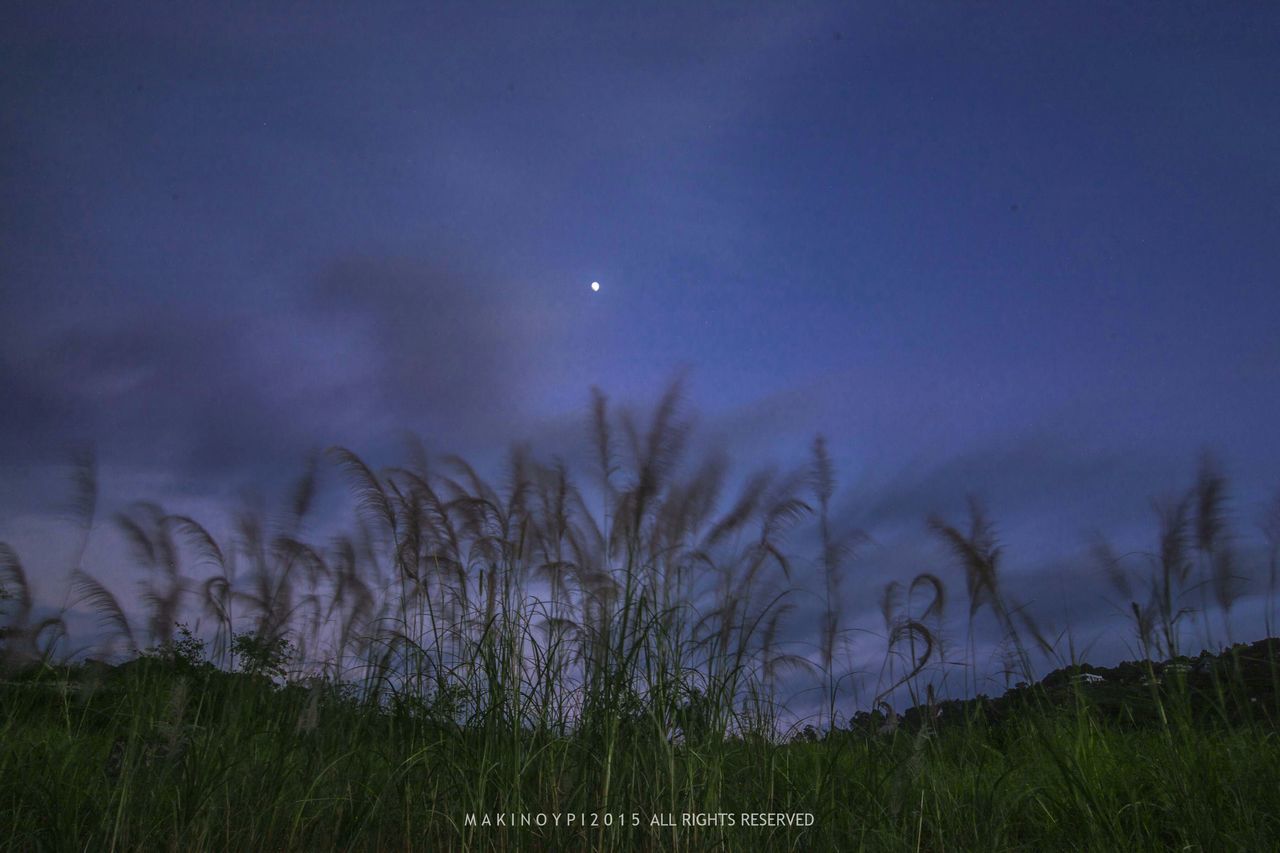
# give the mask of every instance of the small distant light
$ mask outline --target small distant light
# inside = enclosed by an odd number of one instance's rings
[[[600,285],[598,281],[593,281],[591,284],[591,288],[593,292],[598,292],[600,289]]]

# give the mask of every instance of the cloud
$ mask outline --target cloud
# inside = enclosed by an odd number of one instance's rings
[[[306,294],[301,317],[341,335],[355,335],[363,342],[362,354],[369,361],[363,380],[369,383],[368,395],[406,427],[416,424],[454,431],[461,435],[491,434],[494,426],[520,417],[541,336],[550,318],[541,315],[508,283],[440,263],[405,259],[358,257],[334,262]]]
[[[49,315],[41,318],[52,330],[39,347],[9,347],[0,354],[0,384],[8,409],[0,437],[8,461],[61,463],[68,448],[94,442],[105,462],[145,470],[163,469],[194,488],[215,491],[233,484],[273,479],[295,469],[309,448],[342,442],[367,450],[385,448],[403,429],[474,442],[507,434],[521,417],[539,336],[555,324],[537,316],[510,288],[480,276],[419,261],[367,257],[336,261],[310,283],[277,297],[285,302],[269,311],[224,310],[196,292],[166,304],[134,305],[57,325]]]

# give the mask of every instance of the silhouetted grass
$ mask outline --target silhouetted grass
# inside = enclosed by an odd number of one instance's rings
[[[411,452],[408,464],[378,472],[344,447],[313,457],[280,514],[240,513],[233,537],[220,543],[199,521],[142,502],[113,519],[135,554],[141,594],[127,603],[83,567],[81,542],[69,581],[74,603],[99,617],[100,655],[125,664],[70,663],[63,617],[39,618],[19,555],[0,546],[6,674],[0,696],[0,845],[6,849],[760,849],[819,850],[1272,849],[1280,836],[1280,759],[1275,657],[1193,671],[1194,661],[1153,662],[1178,655],[1194,615],[1208,640],[1211,597],[1228,635],[1241,565],[1227,528],[1224,478],[1207,460],[1189,493],[1161,507],[1158,552],[1121,558],[1097,545],[1115,586],[1132,599],[1135,635],[1148,662],[1132,665],[1128,686],[1077,684],[1087,670],[1063,670],[1035,685],[1033,653],[1058,651],[1002,583],[1002,552],[993,523],[975,500],[966,530],[934,516],[922,530],[950,550],[965,573],[969,655],[948,660],[942,623],[948,591],[933,571],[887,585],[882,598],[884,667],[866,709],[853,706],[846,579],[865,535],[831,517],[836,470],[820,438],[805,471],[762,470],[733,484],[723,458],[688,459],[689,424],[677,384],[664,396],[645,428],[594,393],[589,435],[596,471],[576,481],[566,464],[514,449],[497,485],[461,459]],[[977,674],[974,624],[985,609],[994,620],[1021,687],[998,702],[938,699],[947,666]],[[322,468],[341,472],[355,503],[351,531],[316,542],[308,525]],[[92,458],[77,460],[74,519],[87,541],[99,502]],[[784,691],[797,677],[821,686],[817,702]]]

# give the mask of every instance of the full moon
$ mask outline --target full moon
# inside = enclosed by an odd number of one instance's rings
[[[590,286],[593,292],[600,291],[600,285],[598,281],[593,281]]]

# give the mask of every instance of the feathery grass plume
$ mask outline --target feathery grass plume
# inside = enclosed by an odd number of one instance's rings
[[[0,543],[0,666],[23,665],[38,659],[49,660],[58,643],[67,638],[67,628],[63,617],[67,604],[58,613],[32,624],[33,596],[23,565],[15,550],[5,543]],[[97,504],[96,460],[91,446],[74,453],[72,461],[72,496],[67,507],[72,521],[79,533],[71,562],[72,576],[80,569],[94,521]]]
[[[930,629],[929,656],[939,656],[945,663],[945,650],[941,633],[947,597],[944,583],[939,577],[931,573],[925,572],[916,575],[908,585],[905,613],[908,621],[917,621],[926,627],[931,619],[934,624]],[[932,593],[925,608],[915,616],[914,599],[918,590],[926,590]],[[907,635],[909,643],[909,651],[913,664],[920,659],[915,645],[916,634],[912,632]],[[927,687],[932,690],[931,682]]]
[[[128,511],[116,515],[117,524],[132,547],[135,556],[147,571],[148,578],[139,583],[142,589],[140,598],[148,609],[147,630],[152,645],[164,645],[172,639],[172,632],[189,585],[181,570],[179,549],[173,537],[173,529],[183,529],[182,524],[172,525],[166,522],[168,517],[157,504],[137,501]]]
[[[1111,586],[1122,596],[1130,599],[1134,594],[1133,587],[1127,574],[1124,569],[1121,556],[1117,555],[1109,542],[1099,533],[1094,533],[1089,549],[1090,558],[1097,567],[1102,570]]]
[[[160,522],[168,530],[179,535],[183,541],[196,553],[197,565],[203,562],[220,571],[224,569],[225,559],[221,548],[206,528],[187,515],[166,515]]]
[[[17,552],[7,543],[0,542],[0,584],[5,590],[4,600],[14,603],[7,607],[9,622],[23,625],[29,617],[32,607],[32,599],[25,571]]]
[[[531,514],[533,547],[538,554],[540,567],[551,582],[553,603],[559,602],[567,576],[573,565],[564,560],[564,550],[571,521],[572,489],[565,464],[562,459],[555,459],[550,467],[538,466],[534,472],[534,499]]]
[[[831,705],[835,701],[832,667],[834,662],[836,641],[839,634],[839,616],[840,610],[839,593],[843,553],[839,549],[830,525],[830,502],[835,486],[834,466],[827,450],[825,438],[820,435],[814,438],[812,449],[812,488],[819,506],[820,558],[825,593],[821,640],[821,660],[823,668],[827,675]]]
[[[229,648],[230,638],[233,632],[232,613],[232,582],[225,574],[208,578],[200,585],[198,590],[203,612],[214,620],[217,626],[214,643],[214,659],[222,661]]]
[[[897,581],[892,581],[884,585],[880,599],[879,606],[887,637],[893,630],[900,618],[899,612],[902,607],[903,595],[902,584]]]
[[[684,377],[677,377],[670,384],[660,399],[645,437],[643,451],[633,447],[637,475],[635,485],[637,519],[635,525],[639,530],[640,520],[652,501],[668,483],[671,475],[680,458],[692,426],[691,421],[680,418],[680,410],[684,397]]]
[[[1151,594],[1144,605],[1139,605],[1135,599],[1137,594],[1124,565],[1124,558],[1132,555],[1117,555],[1107,540],[1099,533],[1094,533],[1089,549],[1090,559],[1105,575],[1111,587],[1129,602],[1127,608],[1121,608],[1127,618],[1132,618],[1140,653],[1144,659],[1151,660],[1156,646],[1155,630],[1158,610],[1154,579],[1152,583]]]
[[[314,504],[318,488],[319,471],[321,454],[317,452],[311,452],[306,456],[303,472],[295,482],[291,492],[282,532],[287,535],[295,535],[299,533],[306,517],[310,512]]]
[[[26,574],[17,552],[7,543],[0,542],[0,589],[4,590],[4,597],[0,599],[0,610],[5,616],[0,626],[0,660],[6,668],[26,663],[37,656],[33,632],[30,621],[33,602]]]
[[[232,584],[230,601],[247,605],[241,616],[253,621],[252,635],[264,642],[274,642],[289,633],[289,621],[297,606],[298,599],[295,572],[303,563],[287,539],[270,538],[262,512],[258,509],[244,508],[236,515],[235,553],[248,562],[246,585]],[[236,657],[233,635],[230,653],[232,658]]]
[[[1214,458],[1207,451],[1202,456],[1193,490],[1195,497],[1195,544],[1201,566],[1202,588],[1210,587],[1222,618],[1227,641],[1231,642],[1230,612],[1240,593],[1241,577],[1236,574],[1236,560],[1233,551],[1227,517],[1227,481]],[[1210,641],[1207,599],[1202,595],[1202,602],[1205,612],[1206,639]]]
[[[98,485],[96,455],[92,446],[81,449],[72,455],[72,496],[69,502],[68,509],[73,523],[80,533],[71,563],[72,571],[81,567],[84,555],[93,528],[98,502]]]
[[[464,532],[458,529],[454,507],[442,498],[439,490],[433,486],[425,452],[420,445],[415,445],[417,456],[411,469],[400,468],[391,470],[389,476],[402,481],[396,492],[400,495],[401,513],[405,518],[406,542],[401,551],[401,558],[408,554],[416,554],[415,580],[426,599],[428,616],[439,641],[440,635],[437,620],[443,619],[447,610],[456,605],[466,608],[468,600],[467,577],[462,541]]]
[[[1125,619],[1133,619],[1134,634],[1138,639],[1138,649],[1144,660],[1151,660],[1155,646],[1156,612],[1156,596],[1149,597],[1145,606],[1139,606],[1135,600],[1134,585],[1125,569],[1124,557],[1131,555],[1117,555],[1110,542],[1100,533],[1094,533],[1089,548],[1089,560],[1100,569],[1110,585],[1130,605],[1117,607],[1124,615]],[[1075,661],[1074,650],[1070,660]]]
[[[899,687],[907,685],[913,705],[919,703],[918,691],[914,681],[925,669],[939,648],[938,634],[921,620],[933,617],[940,621],[945,593],[941,581],[934,575],[922,572],[905,587],[899,581],[891,581],[883,587],[879,603],[881,615],[885,628],[886,650],[880,678],[882,685],[887,677],[888,685],[879,689],[873,704],[888,696]],[[919,587],[931,587],[934,591],[934,596],[918,619],[911,613],[911,594]],[[904,655],[898,648],[906,643],[906,673],[900,677],[895,674],[894,661]]]
[[[841,634],[840,615],[843,610],[841,591],[845,561],[853,556],[856,546],[867,539],[866,535],[858,529],[837,534],[832,528],[830,505],[836,486],[835,468],[827,448],[825,436],[817,435],[811,445],[811,465],[809,471],[809,485],[818,505],[817,514],[824,609],[820,635],[820,659],[826,678],[826,710],[828,722],[834,726],[838,684],[833,667]]]
[[[1001,630],[1003,639],[1016,653],[1024,678],[1028,681],[1033,680],[1033,669],[1012,617],[1011,609],[1001,593],[999,567],[1003,550],[997,538],[994,525],[980,501],[974,496],[968,498],[969,528],[966,534],[936,515],[929,516],[928,525],[946,544],[964,572],[970,604],[968,618],[971,664],[976,668],[976,653],[974,644],[973,625],[977,613],[984,606],[990,609]]]
[[[911,647],[909,669],[899,679],[882,690],[881,697],[886,697],[902,685],[910,685],[912,680],[921,673],[933,658],[933,653],[937,643],[928,625],[913,619],[903,619],[896,622],[888,640],[888,647],[894,649],[900,646],[905,639]],[[919,699],[913,691],[910,703],[919,704]]]
[[[909,586],[909,597],[914,595],[918,588],[928,588],[933,594],[927,606],[922,612],[919,618],[925,620],[932,618],[939,620],[943,619],[946,601],[946,595],[945,586],[941,579],[932,573],[925,572],[915,576]]]
[[[424,580],[424,559],[429,550],[427,543],[428,532],[423,493],[410,482],[401,486],[393,471],[388,474],[386,486],[399,520],[397,525],[401,532],[394,557],[395,564],[402,584],[412,584],[415,590],[420,590]]]
[[[1193,491],[1195,498],[1195,541],[1197,549],[1210,553],[1220,542],[1226,527],[1225,506],[1226,480],[1213,457],[1207,453],[1202,456]]]
[[[902,610],[903,593],[902,584],[895,580],[887,583],[883,586],[879,601],[879,608],[885,632],[886,651],[881,671],[881,679],[885,676],[886,670],[891,681],[894,677],[893,666],[893,649],[895,632],[899,624],[904,618],[900,611]]]
[[[1163,656],[1177,657],[1180,647],[1180,621],[1193,611],[1178,604],[1192,567],[1187,554],[1190,534],[1190,498],[1185,495],[1179,498],[1155,502],[1153,506],[1157,514],[1159,526],[1156,562],[1152,577],[1152,594],[1159,623]]]
[[[1040,624],[1029,611],[1027,603],[1016,603],[1011,610],[1011,616],[1015,616],[1025,631],[1029,634],[1039,650],[1046,658],[1052,660],[1058,657],[1058,664],[1063,663],[1057,653],[1058,642],[1049,639],[1047,634],[1041,629]],[[1061,641],[1061,634],[1056,640]]]
[[[94,449],[90,446],[79,449],[72,456],[72,471],[73,494],[69,507],[73,520],[82,526],[91,522],[95,514],[98,498],[98,489],[96,455]]]
[[[380,480],[363,460],[349,449],[339,446],[332,446],[325,451],[325,455],[335,460],[346,477],[357,500],[357,507],[363,518],[373,525],[374,530],[394,538],[397,530],[397,520],[389,499]]]
[[[969,615],[970,621],[983,606],[995,606],[999,599],[999,562],[1003,551],[996,537],[994,525],[988,517],[983,506],[975,496],[969,496],[968,504],[970,522],[968,532],[964,533],[935,514],[929,518],[929,527],[943,539],[963,569],[970,606]],[[1003,613],[996,614],[1003,622]]]
[[[591,405],[590,430],[595,459],[603,491],[605,523],[606,529],[609,523],[609,513],[616,498],[612,478],[618,469],[608,411],[608,400],[601,390],[594,386],[590,389]]]
[[[776,680],[780,667],[811,666],[811,662],[802,657],[774,651],[777,647],[778,628],[781,620],[795,609],[795,604],[786,602],[774,608],[769,615],[762,636],[761,649],[762,672],[765,682],[768,696],[773,697],[776,693]]]
[[[78,605],[87,605],[97,616],[99,625],[106,638],[105,652],[112,655],[116,642],[123,640],[126,653],[137,653],[137,646],[129,620],[115,595],[88,572],[76,568],[73,572],[73,589],[79,593]]]

